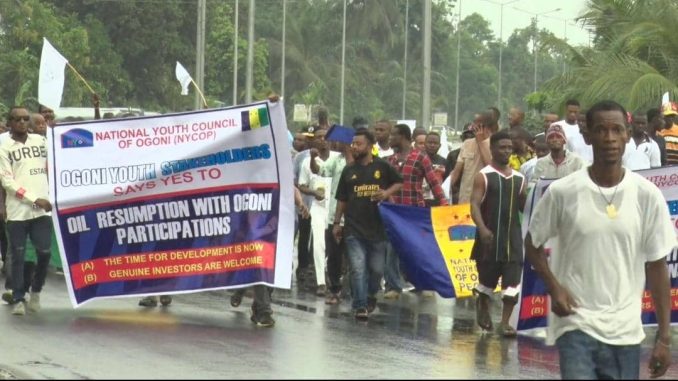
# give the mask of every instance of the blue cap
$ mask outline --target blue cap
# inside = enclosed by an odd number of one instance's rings
[[[334,141],[348,144],[352,143],[352,140],[355,133],[355,129],[336,124],[331,126],[326,135],[325,138],[326,141]]]

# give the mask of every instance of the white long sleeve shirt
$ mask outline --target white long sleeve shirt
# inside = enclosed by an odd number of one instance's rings
[[[49,199],[48,192],[47,158],[46,139],[41,135],[29,133],[24,144],[11,138],[3,140],[0,144],[0,178],[3,187],[6,191],[6,198],[7,220],[12,221],[20,221],[33,219],[49,214],[42,209],[34,206],[35,199]]]

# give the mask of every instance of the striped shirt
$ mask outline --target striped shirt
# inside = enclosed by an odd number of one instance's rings
[[[475,261],[522,262],[523,258],[523,242],[519,214],[519,198],[526,184],[525,177],[520,172],[513,170],[510,176],[506,176],[498,171],[493,167],[489,165],[480,170],[485,180],[485,192],[481,202],[480,211],[484,222],[488,229],[494,233],[494,240],[491,247],[483,252],[478,232],[477,234],[471,256]]]
[[[665,138],[666,145],[666,165],[673,165],[678,164],[678,125],[674,124],[670,129],[665,129],[658,132],[658,134]]]

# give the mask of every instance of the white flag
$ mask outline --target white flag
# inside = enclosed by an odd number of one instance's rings
[[[193,80],[191,76],[187,70],[177,61],[176,64],[175,74],[177,79],[181,84],[182,88],[181,95],[188,95],[188,88],[190,84]]]
[[[669,93],[670,92],[665,92],[662,97],[662,102],[661,104],[662,106],[669,103],[670,102]]]
[[[443,127],[440,132],[441,137],[440,138],[441,147],[438,151],[438,154],[444,158],[448,158],[447,157],[449,153],[448,139],[447,134],[446,127]]]
[[[62,97],[65,79],[65,75],[64,70],[68,60],[61,55],[49,42],[46,38],[43,38],[43,46],[41,56],[39,72],[38,99],[39,103],[54,109],[59,109]]]

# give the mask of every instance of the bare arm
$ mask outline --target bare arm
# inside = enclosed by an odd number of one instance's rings
[[[553,312],[562,317],[575,313],[574,309],[577,305],[568,290],[561,285],[550,270],[543,245],[537,248],[533,245],[530,233],[528,233],[525,239],[525,248],[526,256],[532,266],[545,283],[548,291],[551,297],[551,308]]]
[[[309,211],[305,204],[304,205],[300,190],[295,186],[294,189],[294,195],[295,205],[302,216],[304,218],[308,218],[309,216]]]
[[[342,226],[340,224],[341,219],[345,212],[346,206],[346,202],[338,200],[334,218],[333,225],[332,233],[334,238],[336,242],[340,242],[342,238],[343,232]]]
[[[371,198],[372,201],[378,201],[378,202],[390,199],[392,195],[401,190],[402,186],[402,183],[395,183],[385,190],[378,190]]]
[[[320,166],[317,163],[315,159],[318,157],[318,151],[315,147],[310,150],[310,158],[311,156],[310,164],[310,168],[312,173],[314,174],[318,174],[320,170]]]
[[[528,194],[528,185],[526,180],[524,180],[524,181],[521,193],[520,192],[518,203],[519,201],[519,210],[523,211],[524,210]]]
[[[441,182],[436,175],[431,162],[427,155],[424,155],[424,158],[421,162],[422,168],[425,175],[425,178],[429,185],[434,196],[441,206],[447,205],[447,200],[444,193],[442,189]]]
[[[481,205],[485,192],[485,182],[484,175],[480,173],[477,173],[474,179],[473,188],[470,200],[472,218],[482,238],[485,234],[490,236],[493,234],[487,227],[484,222],[481,211]]]
[[[299,191],[304,194],[314,196],[316,200],[320,200],[319,201],[324,199],[324,193],[323,193],[319,191],[315,191],[309,188],[308,185],[303,184],[299,184],[298,187]]]
[[[463,161],[457,161],[454,168],[451,173],[449,194],[451,195],[454,193],[453,190],[454,186],[458,181],[463,171],[464,164]]]
[[[650,361],[649,366],[651,373],[651,377],[654,378],[664,375],[671,363],[671,359],[670,346],[671,342],[670,327],[670,319],[671,303],[669,275],[665,257],[657,261],[646,263],[646,277],[655,307],[655,313],[658,327],[656,340]]]
[[[402,183],[394,183],[386,190],[384,196],[385,196],[384,199],[388,199],[395,193],[400,191],[402,187]]]
[[[484,144],[485,140],[491,136],[491,132],[489,128],[481,125],[476,130],[476,134],[475,139],[478,146],[478,151],[480,155],[484,166],[489,165],[492,159],[489,144]]]

